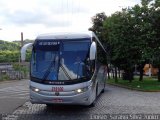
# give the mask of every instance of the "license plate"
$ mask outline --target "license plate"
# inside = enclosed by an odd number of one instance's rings
[[[60,103],[64,101],[61,99],[53,99],[53,102],[58,103]]]

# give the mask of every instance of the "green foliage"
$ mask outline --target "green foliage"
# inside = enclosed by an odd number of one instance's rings
[[[31,43],[35,42],[33,40],[25,39],[23,42],[23,44]],[[13,41],[13,43],[15,43],[19,45],[20,47],[21,45],[21,41]]]
[[[19,50],[20,48],[20,47],[17,43],[4,41],[2,40],[0,40],[0,51],[9,50],[10,51],[15,50]]]
[[[93,26],[90,28],[88,29],[94,32],[100,40],[101,42],[104,46],[107,45],[107,40],[106,42],[104,35],[105,37],[104,33],[106,33],[102,31],[104,31],[103,22],[105,21],[106,17],[105,13],[101,12],[103,13],[97,13],[94,17],[93,15],[92,20]],[[97,52],[99,62],[104,63],[102,64],[107,64],[107,56],[105,52],[104,52],[102,48],[101,50],[101,48],[98,44],[97,48],[98,46],[99,48]]]
[[[160,36],[159,32],[160,28],[160,1],[158,0],[141,0],[141,5],[136,5],[130,8],[123,9],[121,10],[122,11],[116,12],[110,16],[105,16],[105,14],[103,13],[99,13],[95,16],[92,18],[93,24],[92,28],[89,29],[93,31],[102,39],[100,39],[103,44],[107,49],[108,55],[107,55],[109,63],[110,63],[119,68],[125,71],[132,72],[135,64],[140,65],[141,65],[148,62],[153,64],[160,69]]]
[[[24,72],[25,76],[26,76],[29,71],[29,70],[28,66],[21,65],[17,63],[14,63],[13,66],[14,70]]]
[[[5,50],[7,51],[0,51],[0,62],[18,62],[19,61],[19,57],[20,55],[19,51],[11,51]]]
[[[108,33],[108,40],[111,47],[111,54],[110,52],[111,58],[111,62],[113,65],[125,70],[130,69],[128,70],[132,69],[134,64],[140,59],[140,55],[139,54],[140,50],[138,44],[139,43],[134,34],[134,23],[130,15],[126,9],[125,8],[122,12],[118,12],[114,13],[111,17],[109,17],[105,20],[104,25],[105,28]]]
[[[20,41],[13,42],[9,42],[0,40],[0,63],[7,62],[19,62],[20,56]],[[31,50],[28,50],[26,56],[26,61],[30,61],[31,54]],[[28,40],[24,42],[28,43],[26,42],[32,42]]]
[[[18,51],[11,51],[5,50],[7,51],[0,51],[0,63],[7,62],[19,62],[20,56],[20,52]],[[31,51],[27,51],[26,57],[26,61],[30,61],[31,53]]]
[[[160,39],[159,33],[160,25],[159,21],[160,17],[160,11],[159,6],[157,10],[158,3],[153,3],[153,0],[141,0],[142,6],[136,5],[132,8],[124,9],[121,11],[113,14],[104,21],[104,25],[105,31],[107,35],[106,38],[108,38],[109,43],[111,47],[111,56],[110,54],[111,59],[111,63],[120,68],[124,69],[132,69],[134,64],[140,64],[142,60],[143,61],[148,60],[153,61],[160,62],[160,59],[156,60],[158,56],[159,59],[160,57],[159,55],[160,51],[160,43],[158,42]]]
[[[107,17],[104,12],[100,13],[97,13],[94,17],[93,15],[92,20],[93,26],[90,28],[88,29],[94,32],[102,42],[106,42],[104,41],[104,37],[103,33],[104,35],[103,29],[104,31],[103,23]]]
[[[10,79],[8,75],[6,73],[5,75],[1,75],[0,80],[9,80]]]
[[[146,77],[145,77],[143,81],[143,82],[138,80],[138,78],[136,78],[131,82],[133,83],[131,83],[126,80],[119,79],[117,83],[114,83],[116,82],[112,79],[107,80],[108,83],[119,85],[133,89],[141,90],[150,91],[160,91],[160,83],[155,80],[154,78]]]

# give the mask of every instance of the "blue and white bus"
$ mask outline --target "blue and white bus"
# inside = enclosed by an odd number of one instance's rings
[[[106,72],[106,67],[98,61],[98,51],[104,52],[104,57],[106,52],[103,46],[99,40],[93,32],[90,31],[85,33],[67,33],[47,34],[39,35],[36,39],[34,43],[29,43],[23,46],[21,50],[21,60],[24,61],[27,48],[32,46],[32,55],[30,63],[30,99],[31,103],[36,103],[49,105],[56,104],[63,104],[90,105],[94,105],[97,97],[102,91],[103,93],[105,88]]]

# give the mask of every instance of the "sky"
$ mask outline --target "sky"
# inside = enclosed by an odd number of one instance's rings
[[[92,25],[91,17],[92,17],[97,13],[104,12],[108,16],[117,11],[120,11],[122,8],[134,6],[136,4],[140,4],[140,0],[0,0],[0,39],[2,40],[11,41],[16,40],[20,40],[20,34],[22,31],[24,35],[24,39],[35,39],[37,35],[45,33],[63,32],[74,31],[87,31]]]

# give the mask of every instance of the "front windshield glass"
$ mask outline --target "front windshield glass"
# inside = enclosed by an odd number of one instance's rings
[[[61,60],[60,61],[60,65],[58,77],[59,80],[67,80],[68,78],[73,80],[74,79],[78,79],[86,77],[90,76],[89,75],[89,73],[87,71],[87,61],[89,61],[89,42],[83,42],[85,41],[79,42],[72,41],[68,42],[63,42],[62,47],[62,51],[60,53]],[[68,73],[68,77],[65,73],[65,72]]]
[[[58,42],[58,44],[51,44],[50,42],[42,43],[40,41],[36,47],[36,44],[32,52],[31,69],[31,76],[42,80],[73,80],[77,79],[88,78],[90,74],[89,71],[89,61],[89,54],[90,42],[88,41],[60,41],[62,42]]]
[[[57,80],[57,73],[58,67],[59,55],[60,43],[57,41],[38,41],[35,45],[32,52],[31,69],[31,76],[37,78],[42,79]]]

